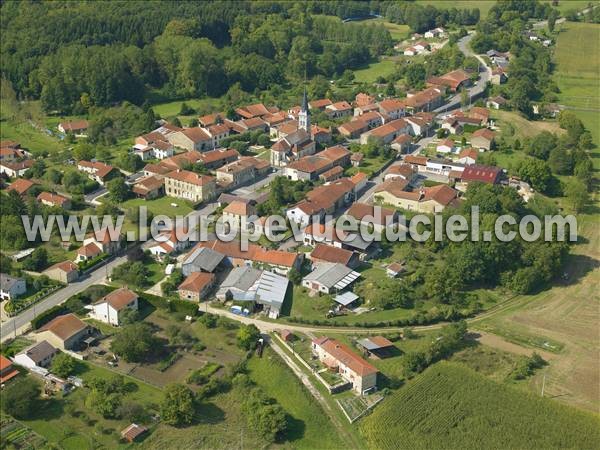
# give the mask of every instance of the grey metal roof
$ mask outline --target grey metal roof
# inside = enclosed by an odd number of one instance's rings
[[[334,298],[334,301],[344,306],[347,306],[360,298],[360,297],[352,292],[348,291],[338,295]]]
[[[14,284],[21,280],[22,279],[18,278],[12,277],[3,273],[0,273],[0,287],[3,291],[7,291],[11,289]]]
[[[51,344],[44,340],[30,347],[22,352],[21,354],[26,354],[36,365],[51,355],[57,352],[57,349],[52,346]]]
[[[206,272],[213,272],[225,257],[224,255],[212,249],[204,247],[200,247],[193,250],[182,263],[182,273],[186,276],[193,272],[197,272],[201,271]]]
[[[360,274],[342,264],[336,263],[321,263],[316,266],[315,270],[306,276],[304,280],[318,283],[330,289],[335,288],[339,290],[343,289],[360,277]]]
[[[221,285],[221,289],[226,288],[234,288],[243,291],[249,291],[261,276],[261,270],[260,270],[247,266],[242,267],[237,267],[231,270],[231,271]]]
[[[284,301],[286,293],[288,288],[289,282],[287,278],[268,271],[263,271],[258,282],[257,290],[256,291],[257,297],[256,301],[261,304],[268,305],[279,311]]]

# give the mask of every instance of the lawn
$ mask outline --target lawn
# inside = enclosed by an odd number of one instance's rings
[[[2,119],[0,126],[0,138],[3,140],[13,140],[18,142],[25,148],[36,154],[44,152],[57,153],[65,150],[67,145],[56,138],[49,135],[33,127],[27,123],[18,123]]]
[[[153,200],[135,199],[128,200],[119,206],[126,211],[129,208],[138,208],[144,205],[153,216],[161,215],[165,215],[172,218],[178,215],[184,216],[190,213],[193,209],[190,204],[190,203],[185,200],[165,196]],[[173,206],[174,204],[178,206]]]
[[[368,23],[379,23],[383,25],[389,32],[393,40],[397,41],[401,41],[405,39],[409,36],[410,32],[410,26],[402,24],[397,24],[378,18],[365,21],[363,22]]]
[[[354,71],[355,81],[359,83],[374,83],[379,76],[386,77],[392,74],[395,70],[395,62],[390,59],[383,59],[379,61],[371,63],[367,67]]]
[[[513,111],[491,110],[491,117],[501,129],[509,124],[513,127],[515,132],[515,136],[521,139],[535,136],[544,130],[553,133],[561,134],[565,132],[559,125],[557,121],[539,120],[541,121],[530,121],[518,113]]]
[[[206,110],[215,106],[219,103],[219,99],[209,98],[203,99],[191,99],[154,104],[152,107],[155,113],[164,118],[169,118],[177,116],[187,118],[189,118],[193,116],[180,116],[180,112],[182,103],[186,103],[190,107],[197,110]],[[198,117],[203,114],[197,114]]]
[[[443,362],[435,365],[389,397],[359,424],[370,448],[387,449],[398,449],[398,439],[400,435],[403,447],[412,449],[445,448],[478,449],[483,447],[490,448],[595,448],[600,438],[600,422],[596,416],[567,407],[550,400],[497,383],[461,365]]]
[[[288,428],[284,442],[298,449],[325,448],[339,448],[340,442],[336,437],[337,433],[327,415],[304,386],[300,384],[297,378],[272,351],[267,350],[261,358],[253,358],[249,361],[248,368],[251,379],[264,390],[267,395],[275,399],[285,410],[288,414]]]

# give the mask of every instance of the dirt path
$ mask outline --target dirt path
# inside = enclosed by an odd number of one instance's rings
[[[308,377],[296,363],[278,344],[274,339],[270,339],[270,346],[283,360],[309,391],[321,405],[323,409],[327,414],[338,431],[339,435],[344,439],[347,445],[351,443],[350,448],[359,448],[351,435],[346,430],[344,426],[340,421],[339,418],[332,409],[330,405],[324,397],[314,386]]]

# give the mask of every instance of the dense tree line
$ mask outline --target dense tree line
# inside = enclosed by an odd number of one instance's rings
[[[286,81],[321,75],[328,77],[342,74],[344,69],[356,68],[392,48],[390,33],[382,25],[346,24],[330,17],[312,17],[319,9],[308,3],[199,2],[113,2],[109,4],[61,1],[50,3],[2,3],[2,24],[6,37],[2,42],[1,55],[3,60],[2,77],[10,81],[19,97],[41,98],[44,110],[78,114],[95,107],[107,107],[123,101],[141,105],[151,89],[166,98],[220,96],[236,85],[246,92],[269,89]]]
[[[431,5],[421,5],[417,3],[409,2],[384,2],[381,7],[381,14],[385,16],[389,21],[396,23],[409,25],[411,29],[417,32],[423,32],[436,27],[452,25],[474,25],[480,20],[480,12],[478,8],[468,9],[461,9],[453,8],[445,10],[438,9]]]

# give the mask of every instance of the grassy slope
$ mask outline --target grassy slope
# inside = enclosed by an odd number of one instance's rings
[[[331,448],[338,448],[340,443],[336,436],[336,431],[325,413],[311,395],[299,382],[295,376],[281,361],[278,357],[268,350],[262,358],[252,358],[248,366],[251,379],[264,389],[268,396],[275,398],[288,414],[288,429],[285,444],[289,444],[294,448],[303,449],[318,448],[322,449]]]
[[[371,447],[380,449],[397,448],[399,435],[404,448],[534,448],[593,448],[600,438],[598,418],[530,394],[524,394],[509,387],[498,384],[462,366],[443,362],[435,365],[399,391],[388,398],[369,416],[360,425]]]
[[[389,59],[385,59],[378,62],[370,63],[368,67],[354,71],[355,77],[355,81],[358,82],[373,83],[380,76],[386,77],[393,73],[395,69],[395,62]]]

